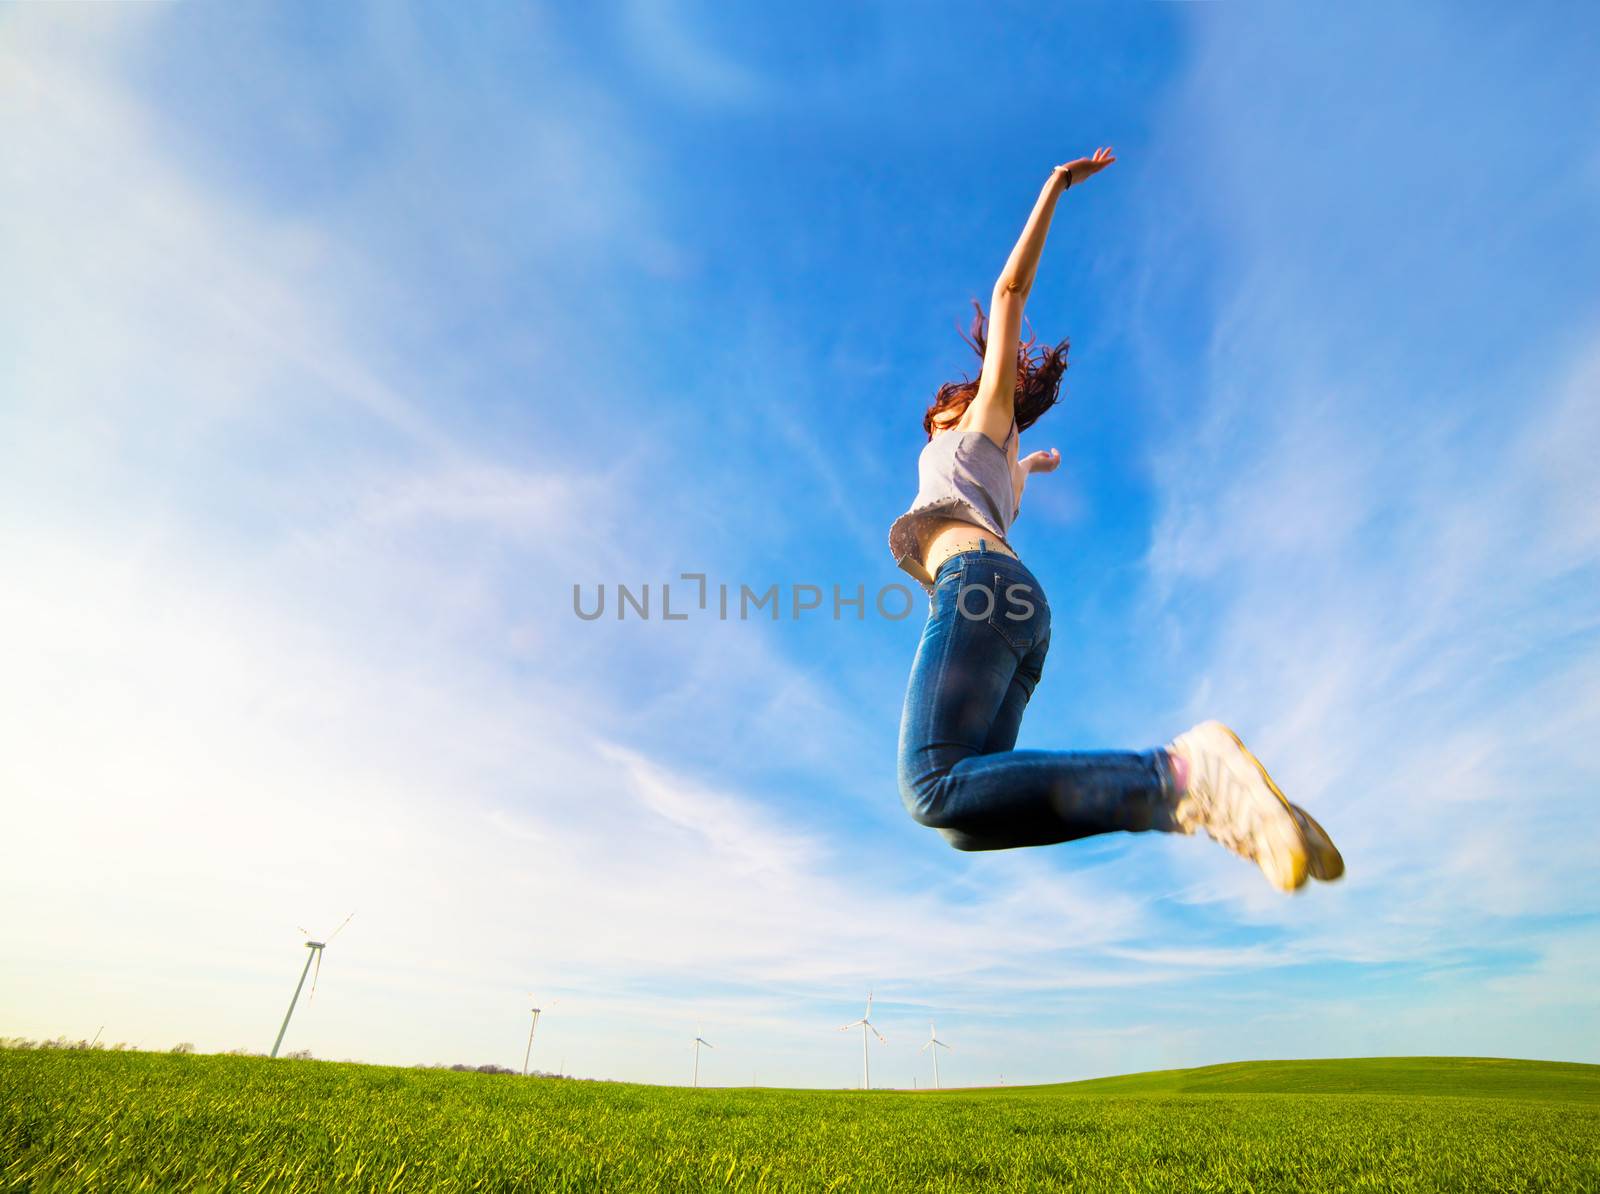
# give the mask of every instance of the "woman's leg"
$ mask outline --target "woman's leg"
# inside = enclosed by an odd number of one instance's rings
[[[1050,636],[1046,635],[1043,641],[1031,648],[1019,661],[989,732],[981,753],[990,754],[1014,749],[1022,717],[1028,703],[1042,676],[1043,665],[1048,652]]]
[[[961,564],[941,569],[908,686],[899,742],[899,784],[906,807],[920,823],[937,828],[955,848],[975,850],[1050,844],[1113,831],[1174,830],[1167,752],[1094,752],[991,749],[1014,742],[1021,714],[1039,678],[1049,641],[1049,610],[1040,591],[1031,592],[1032,613],[1026,618],[1007,618],[1008,601],[986,599],[976,586],[1005,589],[1014,583],[1035,583],[1025,568],[993,553],[964,553]]]

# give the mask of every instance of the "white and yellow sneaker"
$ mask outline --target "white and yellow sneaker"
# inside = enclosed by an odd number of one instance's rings
[[[1312,878],[1324,882],[1336,880],[1344,874],[1345,867],[1341,854],[1321,825],[1304,809],[1291,802],[1289,806],[1296,819],[1300,821],[1302,833],[1307,843],[1309,854],[1308,870]]]
[[[1231,729],[1218,721],[1207,721],[1178,736],[1167,748],[1187,761],[1188,773],[1185,793],[1177,798],[1174,813],[1180,831],[1191,834],[1201,829],[1233,853],[1256,862],[1271,883],[1281,891],[1293,891],[1305,885],[1313,863],[1307,830],[1315,823],[1302,811],[1299,816],[1263,767]]]

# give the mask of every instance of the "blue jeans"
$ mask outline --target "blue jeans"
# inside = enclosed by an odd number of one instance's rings
[[[1050,642],[1050,609],[1038,580],[1017,558],[987,549],[987,544],[946,559],[935,575],[929,615],[920,639],[905,699],[898,746],[899,788],[907,809],[919,823],[935,828],[958,850],[988,850],[1051,844],[1114,831],[1172,830],[1170,762],[1164,748],[1139,752],[1014,750],[1023,712],[1040,678]]]

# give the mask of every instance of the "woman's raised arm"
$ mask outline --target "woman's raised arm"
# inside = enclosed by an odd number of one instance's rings
[[[1107,146],[1096,150],[1092,157],[1079,159],[1056,168],[1041,192],[1028,221],[997,282],[992,295],[984,360],[977,392],[965,422],[970,428],[984,431],[998,444],[1005,442],[1014,413],[1017,359],[1023,309],[1031,289],[1057,200],[1067,188],[1100,171],[1116,160]]]

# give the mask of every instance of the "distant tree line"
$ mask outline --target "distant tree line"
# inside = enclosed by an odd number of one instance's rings
[[[21,1037],[0,1037],[0,1049],[33,1050],[37,1049],[154,1052],[123,1042],[113,1044],[82,1039],[71,1040],[63,1036],[48,1040],[37,1041]],[[481,1065],[432,1063],[419,1063],[410,1068],[442,1070],[488,1074],[519,1075],[519,1070],[490,1063]],[[224,1050],[218,1055],[263,1058],[268,1056],[265,1052],[240,1048]],[[310,1049],[298,1049],[280,1055],[280,1060],[316,1060]],[[178,1055],[196,1054],[196,1046],[191,1042],[184,1041],[174,1045],[165,1052]],[[549,1079],[570,1078],[566,1075],[534,1070],[528,1076]],[[351,1064],[368,1064],[349,1059],[345,1060]]]
[[[126,1042],[108,1043],[81,1039],[73,1041],[63,1036],[48,1040],[36,1041],[21,1037],[0,1037],[0,1048],[21,1050],[42,1049],[78,1050],[139,1051],[137,1047]]]

